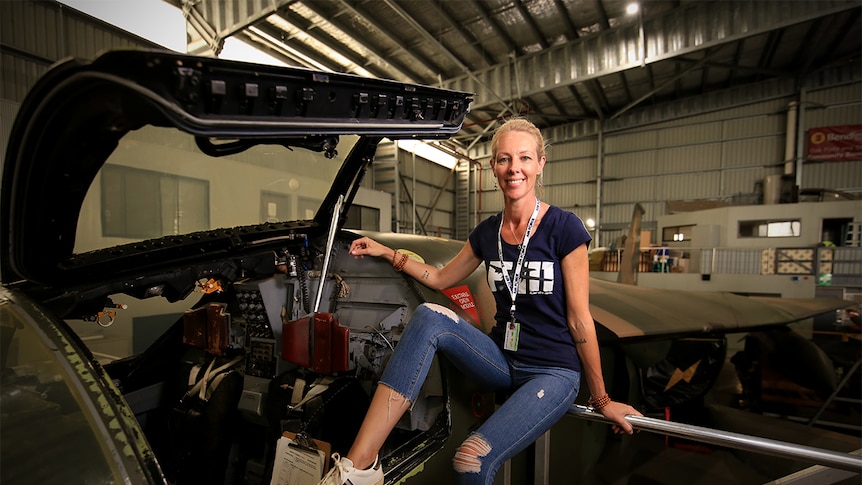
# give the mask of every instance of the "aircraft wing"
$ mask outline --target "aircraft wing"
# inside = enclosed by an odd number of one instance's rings
[[[731,333],[752,330],[764,327],[790,323],[852,306],[854,302],[837,299],[796,299],[742,296],[724,292],[665,290],[628,285],[590,278],[590,305],[593,319],[610,332],[610,336],[602,334],[602,341],[609,338],[630,339],[682,336],[715,333]]]

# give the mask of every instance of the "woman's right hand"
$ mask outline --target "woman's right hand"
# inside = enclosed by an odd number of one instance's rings
[[[613,422],[612,429],[615,434],[633,434],[635,431],[630,423],[625,420],[625,416],[644,416],[640,412],[633,407],[625,403],[612,401],[597,411]]]
[[[389,248],[368,237],[362,237],[352,241],[349,252],[355,258],[363,258],[367,255],[369,256],[378,257],[393,253],[392,249]]]

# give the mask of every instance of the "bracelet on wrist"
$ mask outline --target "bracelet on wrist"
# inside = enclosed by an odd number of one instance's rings
[[[588,404],[596,410],[600,410],[608,405],[612,401],[608,394],[604,394],[604,395],[597,398],[589,398]]]
[[[409,257],[406,253],[401,253],[400,259],[398,258],[399,252],[396,250],[394,250],[393,259],[393,267],[396,272],[401,272]]]

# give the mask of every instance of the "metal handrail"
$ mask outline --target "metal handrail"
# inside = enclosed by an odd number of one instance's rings
[[[862,456],[843,453],[802,445],[686,424],[639,416],[627,416],[626,419],[635,429],[682,438],[690,439],[705,443],[791,459],[796,459],[833,468],[862,473]],[[588,420],[611,424],[612,422],[599,413],[586,406],[573,404],[567,414]]]

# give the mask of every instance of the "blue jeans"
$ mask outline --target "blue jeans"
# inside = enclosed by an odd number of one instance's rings
[[[439,351],[469,379],[490,391],[509,391],[511,395],[462,445],[453,462],[460,483],[491,485],[500,466],[536,440],[565,414],[579,393],[580,373],[572,369],[526,365],[508,357],[485,333],[459,317],[450,309],[434,304],[422,304],[416,309],[383,374],[380,381],[412,402],[416,399],[430,368],[435,352]],[[467,453],[459,458],[463,449]]]

